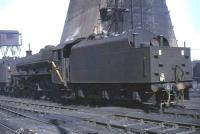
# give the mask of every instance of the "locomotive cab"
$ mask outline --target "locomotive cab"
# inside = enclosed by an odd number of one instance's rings
[[[60,49],[56,50],[54,50],[53,53],[52,69],[52,74],[51,78],[53,83],[59,84],[63,84],[63,74],[60,72],[63,72],[62,67],[62,59],[63,61],[62,50]]]
[[[64,84],[67,88],[70,82],[69,77],[69,57],[71,53],[71,50],[72,46],[81,41],[83,39],[76,39],[78,40],[73,41],[75,40],[68,41],[62,44],[60,44],[53,50],[53,54],[52,69],[53,67],[52,72],[52,82],[58,84],[62,84],[60,85]]]

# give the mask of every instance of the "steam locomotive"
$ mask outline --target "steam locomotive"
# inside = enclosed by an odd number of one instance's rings
[[[32,55],[29,53],[26,57],[14,59],[12,61],[12,65],[4,60],[0,64],[0,70],[1,74],[0,81],[0,89],[1,93],[20,97],[22,96],[32,98],[41,98],[57,100],[65,97],[65,101],[74,99],[89,100],[104,100],[112,102],[121,101],[130,101],[137,100],[143,103],[150,103],[155,105],[159,105],[163,104],[168,105],[175,103],[179,100],[188,98],[188,90],[191,86],[192,76],[192,70],[190,56],[190,49],[183,47],[171,47],[167,39],[161,35],[156,36],[150,32],[141,30],[134,33],[126,33],[119,35],[106,35],[102,34],[96,35],[92,35],[87,38],[81,38],[74,40],[68,41],[55,47],[52,46],[48,46],[40,50],[38,54]]]

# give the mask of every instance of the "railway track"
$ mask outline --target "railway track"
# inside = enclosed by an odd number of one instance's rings
[[[63,134],[73,133],[74,134],[96,134],[97,132],[100,134],[106,134],[121,133],[121,130],[115,130],[117,129],[110,130],[104,127],[95,125],[96,124],[90,123],[88,121],[77,119],[78,118],[72,115],[70,116],[65,116],[63,119],[63,116],[59,116],[56,114],[55,114],[58,109],[58,107],[56,107],[55,106],[53,110],[53,106],[42,105],[38,105],[37,107],[38,109],[23,107],[23,108],[16,105],[17,104],[21,104],[19,102],[9,101],[9,104],[5,105],[5,100],[3,101],[1,100],[0,108],[1,112],[2,110],[12,114],[13,115],[22,117],[37,121],[43,123],[55,126],[55,125],[60,128],[66,129],[67,127],[67,131],[63,132],[65,131],[60,132]],[[46,112],[50,109],[54,111],[48,112]],[[31,104],[33,105],[28,105],[31,106],[36,106],[36,104]],[[25,105],[27,106],[26,102],[22,104]],[[14,104],[10,104],[11,102],[16,104]],[[63,122],[69,122],[65,124]],[[44,111],[44,108],[48,108],[49,109],[45,109]],[[43,111],[41,108],[41,107],[43,107]],[[71,127],[68,129],[69,125]],[[73,109],[69,109],[67,110],[71,110]],[[1,103],[4,102],[4,104]],[[71,121],[73,120],[74,122]],[[70,123],[72,124],[67,124]],[[60,123],[61,121],[61,125]]]
[[[164,109],[163,113],[165,114],[174,115],[181,116],[185,116],[192,117],[196,119],[200,119],[200,110],[198,109],[188,109],[185,107],[176,106],[176,107]]]
[[[1,104],[0,109],[18,116],[20,116],[24,118],[26,118],[51,125],[58,125],[64,129],[68,129],[66,132],[62,131],[61,134],[96,134],[97,132],[100,134],[114,134],[112,133],[120,134],[121,132],[121,130],[115,130],[117,129],[110,130],[106,128],[101,126],[97,126],[96,124],[90,123],[88,121],[84,120],[76,119],[76,117],[71,116],[73,115],[66,117],[60,116],[53,114],[50,115],[50,113],[43,115],[43,117],[39,116],[40,119],[39,120],[37,116],[32,116],[32,117],[27,114],[27,112],[32,112],[35,114],[44,114],[44,113],[34,110],[30,111],[30,110],[16,108],[17,107],[6,106],[2,106]],[[71,123],[70,129],[67,128],[69,124],[62,124],[62,123],[66,122]],[[75,124],[75,123],[71,121],[74,120],[77,124],[77,126],[73,124]],[[52,117],[47,117],[47,115],[50,116]],[[37,133],[32,133],[35,134]],[[21,111],[23,110],[23,112]],[[82,125],[81,123],[82,121]],[[17,134],[19,134],[18,132]],[[27,134],[26,132],[25,134]],[[60,134],[59,132],[58,134]],[[61,125],[60,123],[61,122]],[[80,123],[77,123],[78,122]]]
[[[26,114],[25,114],[22,112],[17,111],[17,108],[5,106],[0,105],[0,110],[4,112],[9,114],[11,118],[12,117],[13,118],[14,117],[28,119],[30,121],[34,121],[38,123],[40,123],[40,125],[49,125],[54,127],[54,124],[47,122],[47,121],[36,118],[34,116],[30,116]],[[38,134],[38,133],[30,129],[26,128],[22,128],[14,129],[12,127],[8,127],[10,126],[5,124],[1,122],[0,121],[0,126],[2,126],[7,129],[6,134],[11,132],[11,134]]]
[[[0,130],[1,130],[0,134],[6,134],[4,133],[9,134],[20,134],[18,133],[17,132],[17,131],[9,126],[5,124],[2,122],[0,122]]]
[[[47,110],[45,109],[57,110],[64,111],[62,110],[78,111],[83,110],[88,108],[83,107],[71,106],[63,106],[59,104],[56,103],[48,104],[44,102],[44,103],[39,102],[35,102],[31,100],[26,101],[22,101],[17,99],[18,100],[8,99],[4,99],[0,98],[1,103],[3,102],[7,104],[12,104],[18,106],[34,108],[36,109],[41,108]],[[197,119],[200,119],[200,110],[198,109],[188,109],[184,107],[176,106],[175,106],[171,108],[164,109],[162,113],[166,115],[166,114],[170,115],[174,115],[178,117],[185,116]],[[41,110],[41,113],[45,113],[46,112]],[[153,113],[157,113],[159,112],[153,111]]]
[[[42,114],[46,117],[53,116],[55,120],[62,120],[67,122],[69,117],[72,118],[76,118],[83,122],[83,124],[87,124],[90,129],[92,125],[96,128],[93,129],[94,133],[97,127],[102,129],[107,130],[107,133],[115,131],[115,133],[172,133],[200,133],[200,122],[198,113],[195,117],[191,111],[186,114],[179,114],[173,115],[173,112],[164,113],[162,114],[154,113],[134,112],[130,110],[126,113],[121,113],[120,107],[119,110],[115,110],[110,113],[110,111],[102,110],[95,108],[94,109],[88,108],[83,108],[67,106],[56,106],[56,104],[51,105],[42,103],[39,104],[32,101],[25,102],[13,99],[5,99],[0,98],[1,106],[6,108],[20,111],[25,112],[29,112]],[[171,117],[169,119],[169,113],[170,113]]]

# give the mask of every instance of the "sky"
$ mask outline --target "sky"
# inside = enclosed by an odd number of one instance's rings
[[[42,48],[47,45],[55,45],[59,44],[60,39],[64,25],[65,20],[68,8],[69,1],[67,0],[0,0],[0,30],[19,30],[20,33],[22,33],[23,43],[21,50],[22,51],[20,55],[24,56],[25,55],[25,51],[28,50],[28,44],[30,43],[33,53],[37,53]]]
[[[165,0],[167,1],[168,9],[169,9],[172,22],[177,40],[180,47],[183,46],[185,40],[186,43],[186,46],[191,48],[191,54],[192,60],[200,60],[200,0]]]
[[[0,30],[19,30],[22,34],[23,39],[23,43],[21,55],[25,55],[24,51],[28,49],[29,42],[34,53],[36,53],[42,48],[46,45],[55,45],[59,44],[68,8],[69,0],[0,0]],[[166,0],[171,17],[174,28],[175,34],[178,41],[178,46],[183,46],[183,42],[186,41],[187,47],[191,47],[192,59],[195,60],[195,59],[200,60],[200,0]]]

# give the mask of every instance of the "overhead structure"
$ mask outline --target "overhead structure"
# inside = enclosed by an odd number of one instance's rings
[[[17,53],[18,52],[20,51],[20,47],[22,44],[22,38],[21,33],[18,32],[20,31],[12,30],[0,30],[0,51],[2,56],[7,56],[8,52],[9,52],[13,55],[11,56],[15,56]]]
[[[66,42],[64,41],[72,40],[76,38],[89,36],[89,35],[93,33],[96,26],[97,20],[98,20],[98,16],[100,0],[70,0],[70,2],[66,19],[64,27],[63,32],[61,39],[61,42]]]
[[[60,43],[64,43],[66,41],[71,40],[82,37],[87,37],[92,34],[107,33],[116,33],[120,34],[126,32],[130,32],[138,34],[142,34],[147,31],[150,33],[156,34],[154,36],[161,35],[168,39],[170,46],[177,46],[177,43],[170,17],[168,9],[166,4],[166,0],[71,0],[69,6],[68,12],[65,23],[63,32]]]

